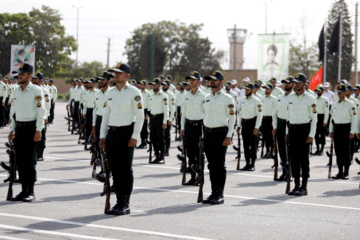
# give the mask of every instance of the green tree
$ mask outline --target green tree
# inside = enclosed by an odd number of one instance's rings
[[[30,20],[30,27],[33,34],[35,47],[36,51],[35,55],[36,59],[36,69],[43,72],[44,76],[54,76],[60,69],[60,63],[65,62],[69,60],[69,56],[72,52],[77,50],[77,46],[74,37],[70,36],[65,36],[65,27],[60,22],[62,19],[59,11],[46,6],[42,6],[41,10],[33,8],[31,12],[29,12]]]
[[[333,4],[328,17],[328,23],[326,31],[326,36],[327,42],[330,42],[331,35],[333,31],[334,26],[338,20],[340,14],[341,12],[343,17],[342,26],[342,36],[341,69],[341,79],[345,79],[350,80],[351,76],[351,68],[353,63],[352,48],[353,45],[352,38],[353,35],[351,31],[351,19],[349,15],[348,6],[344,0],[336,0]],[[327,81],[332,83],[334,87],[338,80],[338,71],[339,55],[339,51],[333,54],[329,54],[327,51],[327,64],[326,71]]]
[[[14,14],[4,13],[0,15],[0,72],[4,75],[10,72],[11,44],[18,45],[29,44],[29,45],[33,43],[33,39],[32,34],[30,31],[30,20],[29,16],[25,13],[20,13]]]

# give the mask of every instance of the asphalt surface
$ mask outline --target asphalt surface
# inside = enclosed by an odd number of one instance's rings
[[[164,165],[148,165],[148,154],[146,150],[136,150],[134,158],[134,189],[131,199],[131,214],[126,216],[109,216],[103,214],[105,198],[98,195],[104,187],[101,183],[91,178],[90,153],[77,144],[78,135],[72,135],[67,131],[65,103],[60,101],[56,104],[54,124],[48,127],[47,138],[47,147],[44,154],[45,161],[37,164],[38,180],[35,186],[36,203],[6,202],[8,184],[2,183],[7,177],[7,173],[0,169],[0,239],[157,239],[346,239],[360,239],[360,191],[359,186],[360,178],[357,174],[360,170],[360,166],[355,163],[350,167],[350,180],[328,180],[327,155],[311,157],[311,178],[308,185],[309,196],[300,197],[286,196],[285,191],[286,183],[273,181],[272,159],[258,159],[255,172],[246,172],[236,171],[236,153],[232,147],[228,147],[227,162],[227,178],[225,190],[225,204],[216,206],[197,204],[198,187],[189,187],[181,186],[180,162],[175,157],[178,152],[176,146],[180,143],[174,141],[173,134],[170,153]],[[0,129],[0,159],[7,162],[4,143],[7,139],[9,128]],[[204,199],[210,194],[209,175],[205,171]],[[17,183],[14,187],[15,195],[21,190]],[[333,164],[332,176],[336,174],[336,165]],[[328,138],[325,150],[329,150],[330,142]],[[111,195],[111,205],[115,203],[115,196]],[[240,165],[244,165],[243,157]]]

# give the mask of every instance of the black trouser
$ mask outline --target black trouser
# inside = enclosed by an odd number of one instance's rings
[[[15,137],[16,161],[18,169],[19,176],[19,180],[20,180],[22,184],[33,184],[37,179],[36,167],[37,161],[37,157],[38,143],[34,142],[34,137],[36,130],[36,122],[35,121],[31,122],[16,122]],[[27,124],[26,127],[22,125]]]
[[[2,106],[3,97],[0,97],[0,126],[1,128],[4,124],[5,120],[4,117],[5,119],[5,112],[4,114],[5,109],[4,108],[6,107]]]
[[[133,181],[134,181],[132,165],[134,149],[134,147],[129,147],[128,144],[133,132],[134,123],[132,125],[124,127],[109,127],[108,133],[106,137],[107,155],[112,173],[113,178],[113,182],[118,201],[121,201],[120,196],[123,195],[128,195],[132,193],[133,187]]]
[[[155,116],[151,115],[150,126],[150,136],[151,140],[155,153],[155,154],[159,154],[159,152],[163,154],[165,149],[164,131],[162,128],[163,122],[163,118],[164,118],[163,114],[159,114]]]
[[[273,144],[272,129],[273,131],[272,122],[272,117],[270,116],[264,116],[262,120],[262,126],[263,140],[265,144],[266,148],[266,151],[268,152],[273,148]]]
[[[177,110],[175,111],[177,111],[176,116],[176,125],[179,132],[181,131],[181,115],[180,117],[181,113],[181,107],[179,106],[177,106]]]
[[[8,105],[7,105],[9,101],[9,97],[7,97],[5,101],[4,116],[5,125],[8,123],[9,119],[10,109]]]
[[[87,108],[86,115],[86,122],[85,127],[86,125],[85,137],[85,141],[88,141],[92,130],[93,111],[93,108]]]
[[[168,152],[170,147],[171,140],[171,136],[170,131],[172,127],[172,124],[169,125],[169,121],[167,121],[167,127],[164,131],[165,148],[165,152]],[[169,115],[170,117],[170,114]]]
[[[257,158],[257,136],[253,134],[256,122],[256,116],[255,118],[249,119],[242,119],[241,128],[241,132],[243,140],[243,144],[245,157],[247,165],[252,164],[254,163]],[[252,160],[252,163],[250,163],[250,160]]]
[[[320,144],[321,145],[324,146],[325,144],[325,139],[326,127],[323,126],[324,122],[324,114],[317,114],[317,125],[315,137],[315,142],[317,146],[318,149]]]
[[[54,119],[54,112],[55,104],[52,99],[51,101],[50,108],[51,106],[50,110],[49,123],[52,123]]]
[[[41,132],[42,135],[41,140],[38,145],[39,150],[42,150],[46,148],[46,134],[47,126],[45,123],[45,125]]]
[[[202,120],[192,121],[186,119],[185,122],[185,141],[187,156],[189,160],[189,167],[193,164],[197,165],[198,164],[199,152],[199,139],[202,135],[202,130],[203,122]]]
[[[102,116],[96,115],[95,130],[95,144],[98,150],[100,150],[99,148],[100,132],[101,124],[102,120]]]
[[[144,121],[140,135],[142,141],[145,141],[148,137],[148,129],[147,124],[148,126],[148,120],[145,119],[146,115],[148,115],[148,113],[147,109],[144,109]]]
[[[349,124],[334,124],[334,138],[335,152],[337,159],[337,163],[339,170],[340,173],[343,173],[343,167],[348,170],[350,165],[351,160],[350,149],[350,141],[349,136],[351,128],[351,123],[347,123]]]
[[[327,124],[326,129],[326,135],[328,135],[329,131],[330,122],[332,118],[331,111],[332,105],[329,105],[329,115]]]
[[[306,143],[310,130],[310,123],[305,124],[289,124],[289,138],[290,156],[292,172],[292,176],[294,177],[296,187],[299,187],[300,179],[300,175],[302,178],[307,180],[310,176],[309,159],[309,143]]]
[[[223,142],[228,132],[228,127],[212,128],[210,129],[204,126],[204,149],[206,156],[208,160],[208,166],[211,184],[212,193],[216,193],[215,192],[217,188],[223,189],[225,185],[226,177],[226,172],[225,159],[227,150],[227,146],[223,146]]]
[[[79,101],[74,101],[74,112],[72,113],[73,115],[73,130],[75,127],[75,123],[79,124],[79,113],[78,115],[79,109]]]
[[[287,152],[285,139],[286,131],[286,120],[278,118],[278,120],[276,134],[278,149],[280,158],[283,163],[286,163],[287,161],[287,157],[286,150]],[[283,171],[284,175],[286,173],[286,169],[284,168],[283,167]]]

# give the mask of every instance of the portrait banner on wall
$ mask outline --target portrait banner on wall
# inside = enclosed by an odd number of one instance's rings
[[[29,63],[30,65],[34,66],[34,71],[35,69],[35,46],[33,45],[11,45],[10,72],[11,76],[15,75],[17,74],[12,74],[12,71],[14,71],[18,70],[21,64],[25,62]]]
[[[265,81],[267,81],[274,77],[279,81],[287,77],[288,75],[289,53],[289,35],[291,35],[287,33],[277,34],[259,34],[258,37],[258,79]]]

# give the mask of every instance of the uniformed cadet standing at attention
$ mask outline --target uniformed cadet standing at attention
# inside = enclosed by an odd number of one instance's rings
[[[135,148],[144,149],[147,147],[147,143],[146,141],[148,137],[148,131],[147,127],[148,123],[148,104],[150,93],[146,88],[147,84],[146,80],[141,80],[139,85],[142,96],[144,112],[144,117],[145,115],[143,126],[140,134],[141,140],[141,144],[137,147]]]
[[[266,149],[266,153],[263,158],[272,158],[273,154],[273,144],[272,132],[273,128],[272,123],[273,111],[276,105],[277,99],[273,94],[272,96],[273,86],[271,83],[267,83],[266,85],[261,88],[265,89],[265,96],[261,99],[262,103],[263,113],[262,124],[262,128],[263,140],[265,143]]]
[[[33,77],[32,82],[33,84],[39,86],[43,92],[45,105],[46,113],[46,117],[44,121],[44,128],[42,129],[41,136],[41,141],[39,141],[38,148],[37,161],[42,161],[44,160],[43,155],[44,150],[46,147],[46,133],[48,121],[48,117],[50,116],[50,107],[51,109],[50,102],[50,96],[49,98],[50,93],[48,89],[43,86],[42,85],[42,84],[44,80],[43,73],[39,72]]]
[[[316,108],[318,113],[317,114],[317,124],[315,137],[315,141],[317,149],[314,155],[322,155],[325,143],[326,126],[328,121],[329,115],[329,103],[327,98],[321,95],[324,93],[324,88],[322,85],[318,85],[314,91],[317,93],[316,102],[317,107]]]
[[[185,86],[181,83],[179,83],[179,91],[176,92],[175,97],[176,112],[175,113],[176,121],[176,125],[179,130],[179,132],[182,130],[181,125],[181,110],[183,97],[186,92],[185,90]],[[180,141],[180,136],[174,141]]]
[[[99,90],[94,88],[95,79],[90,79],[92,80],[88,83],[89,87],[87,93],[84,98],[84,110],[83,110],[85,114],[84,115],[86,123],[86,129],[85,133],[86,133],[85,137],[85,141],[88,142],[89,140],[90,135],[92,131],[93,117],[93,110],[95,106],[96,95]]]
[[[7,96],[7,88],[5,84],[2,80],[2,76],[0,73],[0,104],[1,102],[0,109],[0,127],[4,127],[2,126],[6,125],[5,120],[5,103]]]
[[[271,77],[270,82],[273,86],[272,96],[273,94],[276,97],[285,92],[280,88],[276,86],[277,81],[276,78],[272,78]]]
[[[46,116],[46,111],[43,93],[40,87],[34,85],[30,82],[33,75],[33,66],[27,63],[22,63],[18,71],[13,71],[12,73],[18,73],[18,82],[21,87],[16,88],[14,94],[14,98],[11,110],[11,121],[9,139],[15,139],[16,159],[20,183],[21,181],[22,191],[17,196],[11,199],[13,201],[17,201],[30,202],[35,201],[34,184],[37,179],[36,169],[37,155],[37,144],[41,139],[41,132],[44,127],[44,123]],[[14,119],[14,113],[16,113],[16,117]]]
[[[345,93],[345,97],[349,100],[353,102],[355,105],[356,110],[358,113],[359,109],[359,102],[353,95],[352,97],[353,87],[349,84],[347,84],[347,89]],[[355,150],[355,142],[353,137],[351,140],[350,138],[350,156],[351,162],[352,164],[353,157]],[[356,132],[353,132],[353,134],[356,134]]]
[[[142,126],[144,117],[143,108],[143,104],[140,90],[126,82],[130,76],[130,65],[118,63],[116,68],[108,70],[108,72],[114,72],[114,80],[117,84],[114,88],[110,89],[106,96],[104,105],[106,104],[104,111],[101,125],[99,146],[102,148],[107,148],[107,156],[110,164],[117,201],[113,208],[107,211],[106,214],[123,215],[130,213],[129,201],[133,188],[133,174],[132,165],[134,149],[137,143]]]
[[[51,107],[49,119],[49,124],[53,124],[54,116],[55,103],[57,100],[57,96],[58,92],[57,88],[54,84],[54,80],[50,78],[48,87],[51,88],[52,88],[51,106]]]
[[[174,121],[175,109],[175,97],[174,93],[170,90],[170,80],[166,79],[166,80],[162,82],[162,84],[163,92],[167,94],[168,98],[169,114],[169,118],[167,122],[167,127],[164,132],[165,146],[164,156],[169,156],[169,152],[171,140],[170,130],[171,130],[173,119]]]
[[[165,150],[165,146],[164,131],[167,127],[169,116],[169,103],[167,94],[162,91],[160,87],[161,82],[158,78],[154,78],[152,82],[153,93],[149,96],[148,109],[150,116],[149,127],[150,125],[150,137],[154,150],[156,158],[151,163],[161,164],[165,163],[164,154]]]
[[[257,158],[257,138],[258,132],[262,122],[262,109],[261,100],[253,95],[252,91],[254,86],[252,83],[247,82],[244,87],[245,89],[245,97],[242,98],[240,111],[239,111],[237,132],[241,132],[243,140],[244,156],[245,154],[246,165],[239,170],[248,171],[255,171],[255,162]]]
[[[355,104],[351,101],[345,97],[346,85],[340,84],[337,89],[338,100],[334,101],[332,107],[331,111],[332,115],[332,121],[330,122],[329,137],[334,138],[335,152],[337,160],[338,172],[332,179],[340,179],[349,180],[349,169],[351,161],[350,150],[350,140],[354,138],[354,132],[358,132],[357,127],[357,114]]]
[[[205,98],[208,95],[199,89],[200,76],[199,72],[193,71],[186,78],[189,82],[191,87],[191,91],[186,93],[183,97],[182,111],[181,122],[181,131],[180,135],[184,139],[186,147],[187,156],[189,160],[189,166],[193,165],[198,166],[199,148],[199,139],[202,135],[203,120],[204,116],[204,111],[203,107]],[[196,172],[190,171],[191,177],[189,181],[184,183],[183,185],[196,185]]]
[[[288,195],[292,195],[303,196],[308,194],[307,189],[307,183],[310,176],[309,157],[309,145],[313,140],[316,131],[317,115],[316,101],[314,96],[305,91],[305,87],[307,78],[304,74],[300,73],[295,75],[294,79],[295,85],[295,94],[291,94],[289,97],[288,112],[287,120],[289,123],[287,129],[287,134],[286,138],[289,142],[292,173],[294,179],[295,185],[294,189],[289,192]],[[302,178],[302,183],[300,187],[300,175]]]
[[[278,150],[281,161],[283,163],[282,166],[285,166],[287,161],[287,154],[285,138],[286,132],[286,126],[289,95],[294,94],[293,91],[294,84],[292,75],[287,77],[280,82],[285,85],[284,86],[285,93],[278,96],[277,99],[277,103],[274,109],[273,114],[273,135],[276,135],[277,138]],[[283,172],[281,176],[274,180],[276,181],[286,181],[287,171],[285,167],[281,167]]]
[[[208,160],[208,165],[212,191],[210,196],[201,202],[205,204],[224,204],[224,197],[223,195],[226,178],[226,172],[225,159],[227,147],[231,142],[231,137],[234,129],[235,119],[235,106],[234,99],[223,91],[222,88],[224,76],[221,71],[215,71],[209,76],[207,76],[203,79],[210,81],[210,84],[212,91],[210,95],[206,96],[204,106],[204,141],[203,141],[205,153]]]

